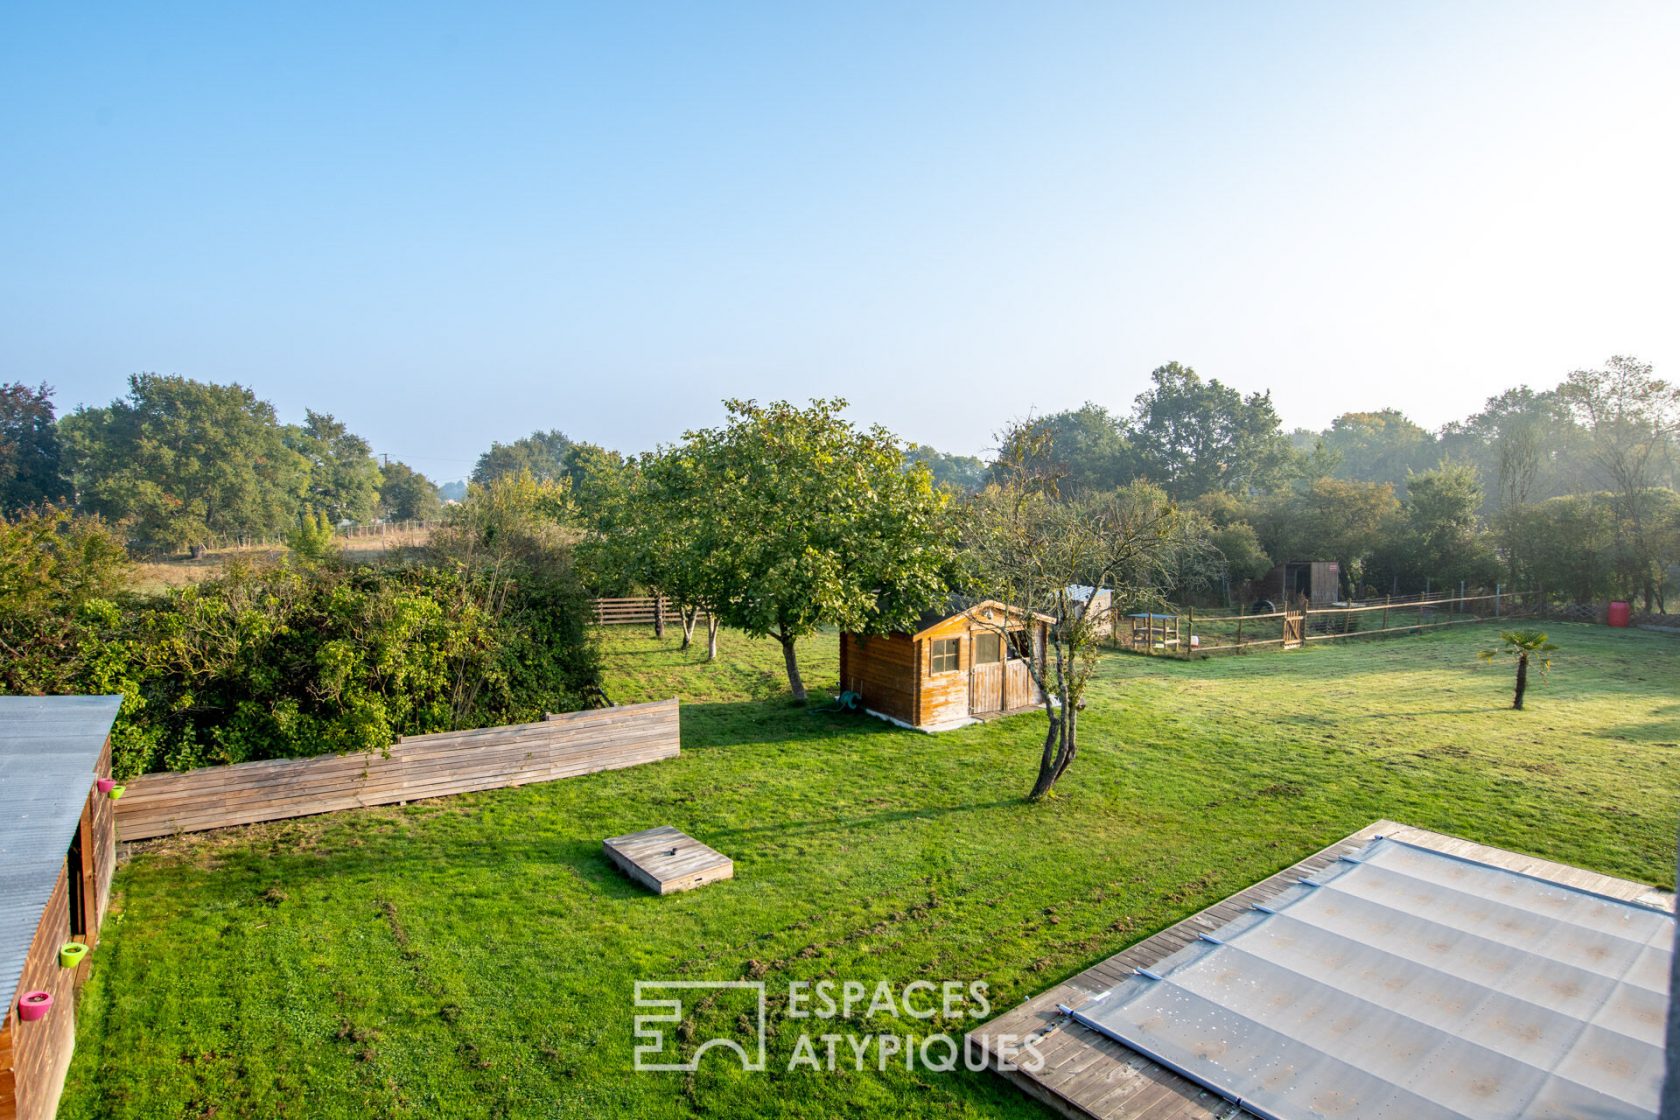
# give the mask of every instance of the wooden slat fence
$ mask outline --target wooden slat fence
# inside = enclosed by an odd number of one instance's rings
[[[661,612],[664,623],[668,625],[680,625],[681,606],[668,597],[647,597],[598,598],[593,600],[594,620],[597,625],[654,624],[657,611]],[[707,616],[705,610],[700,610],[699,621],[704,622]]]
[[[669,700],[551,716],[537,723],[405,737],[384,754],[367,753],[250,762],[177,773],[143,775],[130,781],[117,806],[118,834],[125,841],[547,781],[678,757],[680,745],[678,700]]]

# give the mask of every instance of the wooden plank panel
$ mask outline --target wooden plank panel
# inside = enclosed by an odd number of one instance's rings
[[[609,860],[633,880],[661,895],[694,888],[733,877],[733,862],[719,852],[670,826],[661,826],[656,828],[603,840],[603,850]]]
[[[125,796],[115,804],[114,817],[124,839],[135,840],[182,831],[193,831],[552,780],[676,757],[680,750],[679,702],[673,700],[553,716],[539,723],[420,736],[402,741],[385,753],[258,761],[176,774],[147,775],[130,781]]]
[[[57,950],[70,939],[68,894],[71,885],[62,871],[43,912],[26,958],[17,993],[10,995],[11,1006],[25,992],[43,989],[52,995],[53,1005],[44,1018],[23,1023],[8,1005],[12,1031],[15,1115],[22,1120],[50,1120],[55,1112],[74,1043],[75,970],[61,968]]]

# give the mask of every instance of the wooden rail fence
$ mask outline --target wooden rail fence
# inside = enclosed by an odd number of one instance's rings
[[[659,617],[666,625],[678,625],[681,621],[681,606],[668,597],[642,597],[602,598],[593,599],[594,619],[597,625],[654,624]],[[706,620],[706,612],[701,609],[699,617],[702,622]]]
[[[384,754],[366,753],[249,762],[176,773],[143,775],[129,781],[115,813],[120,838],[125,841],[554,780],[677,757],[680,746],[678,700],[669,700],[551,716],[537,723],[405,737]]]
[[[1184,657],[1276,647],[1291,649],[1313,643],[1387,634],[1416,633],[1445,627],[1514,617],[1534,617],[1537,597],[1531,593],[1497,591],[1492,594],[1445,594],[1384,597],[1380,600],[1309,608],[1294,607],[1254,614],[1232,611],[1185,610],[1115,618],[1115,644],[1141,652]]]

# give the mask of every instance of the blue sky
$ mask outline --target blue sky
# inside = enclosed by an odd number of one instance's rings
[[[1490,393],[1632,352],[1676,377],[1680,360],[1680,4],[767,4],[752,5],[11,5],[0,20],[0,379],[53,383],[63,408],[111,400],[140,369],[249,384],[291,418],[323,409],[438,479],[461,477],[487,443],[546,426],[630,450],[718,420],[721,397],[848,396],[855,416],[951,450],[979,452],[1006,419],[1092,400],[1124,411],[1156,365],[1176,359],[1246,390],[1270,388],[1287,425],[1321,426],[1341,411],[1395,404],[1430,426],[1472,412]]]

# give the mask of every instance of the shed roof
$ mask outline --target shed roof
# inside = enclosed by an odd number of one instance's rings
[[[910,632],[913,637],[920,638],[929,631],[957,617],[968,615],[987,607],[1020,615],[1029,615],[1043,622],[1054,623],[1056,619],[1050,615],[1009,606],[995,599],[978,599],[966,596],[951,595],[943,607],[925,611],[914,624]]]
[[[92,785],[98,760],[122,700],[122,696],[73,696],[51,697],[0,696],[0,990],[11,999],[15,993],[31,942],[61,870]]]

